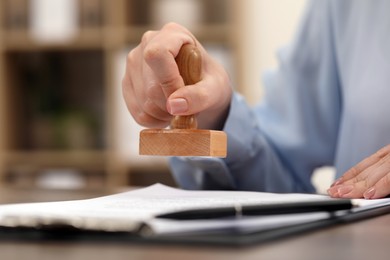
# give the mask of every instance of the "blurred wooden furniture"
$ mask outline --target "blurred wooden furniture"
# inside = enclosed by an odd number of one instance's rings
[[[78,7],[77,17],[78,25],[76,37],[64,42],[41,42],[32,37],[30,29],[32,0],[5,0],[0,3],[0,185],[9,183],[20,176],[32,176],[48,169],[70,169],[80,172],[91,179],[100,178],[100,181],[87,181],[93,185],[113,187],[131,182],[131,173],[135,171],[158,171],[169,172],[166,164],[146,164],[138,165],[136,160],[129,163],[118,156],[118,143],[128,141],[116,139],[118,124],[116,99],[121,88],[115,65],[119,53],[138,43],[143,33],[148,30],[160,28],[155,21],[155,7],[163,1],[149,0],[76,0]],[[202,16],[191,29],[202,43],[225,47],[234,56],[236,52],[235,19],[233,10],[235,5],[232,0],[197,0],[192,2],[197,5]]]
[[[232,259],[270,259],[309,260],[316,259],[320,260],[335,259],[355,260],[360,259],[370,259],[374,256],[376,260],[388,259],[388,246],[390,242],[390,230],[388,226],[390,219],[390,214],[379,217],[350,224],[332,227],[273,241],[268,243],[239,248],[228,247],[192,246],[170,245],[153,245],[125,243],[109,241],[105,242],[81,241],[58,241],[54,240],[36,241],[1,241],[0,246],[1,259],[96,259],[179,259],[211,259],[216,260],[221,259],[225,260]],[[64,191],[2,188],[0,192],[0,203],[32,202],[91,198],[96,196],[105,195],[116,191],[112,190],[100,191],[96,190],[84,191]]]

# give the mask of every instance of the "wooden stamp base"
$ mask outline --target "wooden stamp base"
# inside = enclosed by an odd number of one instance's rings
[[[146,129],[141,131],[140,137],[139,154],[144,155],[179,156],[203,156],[222,157],[226,157],[227,153],[227,135],[222,131],[195,129]]]

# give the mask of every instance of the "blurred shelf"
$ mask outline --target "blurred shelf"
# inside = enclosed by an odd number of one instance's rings
[[[162,14],[161,3],[171,5],[176,1],[150,0],[78,0],[78,9],[74,17],[79,20],[69,26],[74,36],[58,43],[58,38],[40,40],[35,38],[32,31],[35,27],[32,19],[42,18],[41,14],[29,10],[34,3],[27,0],[0,0],[0,117],[2,125],[0,129],[0,182],[22,175],[32,176],[49,168],[58,170],[72,168],[87,176],[95,173],[102,176],[105,187],[116,187],[128,185],[134,180],[143,185],[166,180],[172,183],[167,162],[154,158],[140,158],[130,151],[128,157],[124,158],[122,146],[118,148],[115,133],[126,133],[121,137],[125,143],[130,129],[122,123],[130,117],[127,113],[122,120],[117,118],[119,103],[124,101],[121,95],[120,78],[123,74],[126,58],[123,52],[130,46],[137,45],[146,31],[161,29],[156,24],[168,19],[190,21],[192,25],[189,29],[199,41],[206,44],[211,43],[228,50],[229,54],[234,52],[232,17],[233,0],[193,0],[190,4],[193,8],[176,7],[174,12],[165,9],[165,17],[156,17]],[[195,13],[199,15],[194,20],[186,16]],[[61,17],[48,18],[49,22]],[[61,8],[60,14],[67,13]]]
[[[103,47],[103,34],[101,29],[97,28],[95,29],[85,29],[78,34],[78,36],[68,42],[55,43],[45,42],[41,42],[33,39],[28,31],[23,31],[21,30],[15,31],[10,30],[2,33],[7,36],[2,38],[3,43],[2,46],[5,51],[22,51],[49,50],[56,50],[91,49],[99,49]]]
[[[211,25],[202,25],[196,26],[190,30],[198,40],[202,42],[209,43],[218,43],[224,45],[229,44],[231,32],[230,34],[231,29],[229,25],[221,24],[213,24]],[[160,29],[155,26],[151,25],[146,25],[144,26],[134,26],[126,28],[126,35],[127,35],[126,39],[128,43],[136,43],[140,41],[144,33],[149,30],[155,30]]]
[[[73,167],[77,168],[98,169],[102,169],[102,167],[105,167],[107,159],[107,151],[100,150],[80,151],[66,151],[46,150],[41,151],[11,151],[7,152],[4,156],[4,160],[6,165],[12,165],[27,166],[38,167],[36,166],[45,167]]]

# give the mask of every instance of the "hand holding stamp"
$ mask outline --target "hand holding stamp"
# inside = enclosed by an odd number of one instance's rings
[[[181,156],[201,156],[226,157],[227,151],[227,135],[222,131],[197,129],[196,115],[190,115],[188,116],[175,116],[171,122],[171,129],[146,129],[141,131],[140,136],[139,153],[142,155]],[[180,73],[184,81],[185,85],[191,85],[196,83],[201,80],[201,71],[202,61],[200,52],[194,45],[186,44],[181,49],[176,58],[176,62]]]

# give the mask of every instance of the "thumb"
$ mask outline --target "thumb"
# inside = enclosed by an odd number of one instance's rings
[[[210,91],[210,88],[205,81],[201,81],[192,85],[187,85],[177,90],[173,93],[169,97],[167,101],[167,109],[170,114],[175,115],[190,115],[197,114],[201,112],[210,108],[214,103],[217,98],[214,93]]]

